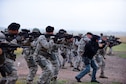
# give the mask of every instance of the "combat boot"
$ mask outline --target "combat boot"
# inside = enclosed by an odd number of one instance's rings
[[[70,63],[70,67],[73,67],[73,65],[71,61]]]
[[[82,70],[78,69],[80,68],[74,68],[73,71],[77,71],[77,72]]]
[[[74,78],[78,81],[76,82],[81,82],[81,80],[77,77]]]
[[[104,75],[104,72],[101,72],[100,76],[98,77],[101,78],[107,78],[105,79],[109,78]]]
[[[57,84],[57,77],[54,77],[51,79],[52,83],[50,84]]]
[[[104,78],[108,79],[109,78],[103,75],[100,75],[99,78]]]
[[[33,81],[27,81],[27,83],[25,84],[33,84]]]
[[[95,80],[91,80],[91,82],[97,83],[101,83],[99,81]]]

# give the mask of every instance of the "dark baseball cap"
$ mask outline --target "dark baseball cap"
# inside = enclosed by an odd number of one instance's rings
[[[20,24],[13,22],[15,23],[11,23],[8,27],[8,30],[19,30],[20,26]]]
[[[60,29],[59,32],[60,34],[64,34],[68,32],[64,29]]]
[[[47,26],[46,28],[46,32],[53,32],[54,31],[54,27],[50,26]]]
[[[87,32],[87,34],[92,35],[94,35],[90,32]]]

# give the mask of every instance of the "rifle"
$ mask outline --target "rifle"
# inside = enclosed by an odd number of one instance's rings
[[[3,53],[4,55],[5,53],[5,56],[15,61],[16,57],[16,53],[15,55],[14,52],[17,48],[29,48],[31,46],[22,46],[18,44],[6,43],[0,42],[0,48],[2,49]]]
[[[18,49],[16,48],[19,47],[19,46],[15,44],[5,43],[0,42],[0,48],[1,48],[3,53],[2,54],[1,56],[0,54],[0,72],[3,77],[6,77],[6,75],[11,73],[12,72],[12,68],[10,66],[5,64],[5,60],[7,56],[8,57],[14,60],[15,60],[16,56],[14,53],[14,50]]]
[[[122,42],[118,40],[121,39],[114,36],[109,36],[107,40],[108,44],[109,42],[109,47],[112,47],[118,45],[122,43]]]
[[[2,50],[6,52],[7,51],[13,51],[17,49],[19,47],[21,47],[17,44],[14,44],[10,43],[0,42],[0,48],[4,49]]]
[[[12,71],[12,69],[9,64],[6,64],[5,61],[6,57],[7,57],[15,61],[16,57],[16,53],[15,55],[14,52],[17,48],[25,48],[30,46],[23,46],[16,44],[8,43],[0,42],[0,48],[1,48],[3,52],[1,56],[0,54],[0,72],[3,77],[6,77],[6,75],[11,73]]]

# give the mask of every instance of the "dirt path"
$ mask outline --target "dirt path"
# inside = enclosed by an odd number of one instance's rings
[[[114,84],[112,83],[116,84],[114,83],[119,84],[126,84],[126,60],[125,58],[121,58],[117,56],[106,56],[106,66],[105,75],[109,78],[107,79],[103,79],[99,78],[99,76],[100,70],[98,70],[97,76],[97,80],[101,82],[103,84]],[[63,80],[68,80],[69,83],[66,84],[77,84],[77,83],[74,77],[80,72],[76,72],[72,71],[72,68],[68,66],[70,65],[68,64],[66,65],[67,69],[61,69],[58,76],[58,79]],[[26,65],[26,63],[23,57],[21,56],[17,58],[16,63],[16,64],[18,68],[18,72],[19,76],[26,76],[28,73],[28,69]],[[82,78],[82,82],[90,82],[90,78],[91,79],[89,75],[86,75],[86,76]],[[41,70],[40,67],[37,73],[38,76],[41,72]]]

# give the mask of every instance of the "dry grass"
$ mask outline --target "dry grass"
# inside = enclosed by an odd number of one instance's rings
[[[119,37],[121,42],[126,43],[126,36],[121,36]]]

